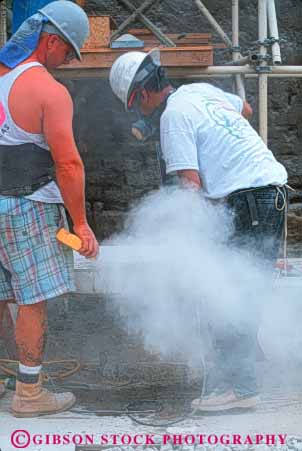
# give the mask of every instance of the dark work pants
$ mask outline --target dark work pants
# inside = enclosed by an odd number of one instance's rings
[[[232,248],[237,248],[241,251],[246,251],[247,255],[258,258],[260,263],[267,269],[273,269],[283,238],[285,214],[284,195],[287,200],[287,190],[281,187],[279,193],[276,187],[267,187],[250,191],[254,199],[254,215],[251,215],[251,198],[248,199],[247,190],[231,194],[226,200],[234,221],[234,231],[229,243]],[[205,395],[215,391],[219,393],[231,389],[240,397],[252,396],[257,393],[257,385],[255,364],[258,345],[257,338],[258,324],[256,312],[254,320],[243,321],[242,324],[228,322],[221,324],[214,320],[210,326],[213,342],[214,354],[211,358],[213,365],[209,367]],[[258,225],[252,225],[252,219],[258,220]],[[242,302],[249,302],[248,298]]]

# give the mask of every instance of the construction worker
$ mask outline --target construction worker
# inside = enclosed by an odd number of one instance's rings
[[[14,300],[18,305],[15,336],[20,361],[17,378],[16,391],[12,403],[12,413],[19,417],[31,417],[67,410],[76,402],[73,393],[54,394],[42,388],[40,376],[44,350],[47,325],[46,301],[74,290],[72,250],[56,241],[56,232],[61,227],[67,227],[63,203],[71,216],[74,231],[82,241],[81,254],[86,257],[95,257],[98,252],[98,243],[88,224],[85,211],[84,168],[75,143],[72,128],[73,107],[71,98],[65,87],[56,81],[48,71],[77,58],[81,60],[80,49],[89,33],[89,22],[86,13],[75,3],[68,1],[53,1],[26,20],[8,42],[0,51],[0,283],[0,322],[8,302]],[[4,385],[0,385],[1,393]]]
[[[237,96],[206,83],[184,85],[176,89],[170,83],[161,64],[159,51],[155,49],[147,54],[143,52],[129,52],[119,57],[113,65],[110,74],[110,84],[113,91],[125,106],[126,111],[136,112],[138,120],[132,126],[132,134],[143,142],[154,134],[159,127],[162,153],[167,174],[174,174],[183,186],[200,190],[209,200],[224,202],[231,209],[234,216],[234,234],[230,240],[231,244],[247,251],[272,265],[277,257],[284,226],[287,197],[286,189],[287,173],[284,167],[278,162],[248,121],[252,114],[251,106]],[[255,406],[259,400],[256,379],[255,363],[257,350],[257,326],[248,321],[240,327],[232,321],[222,324],[215,317],[210,325],[215,353],[210,363],[203,396],[192,402],[192,408],[204,412],[226,411],[236,408],[250,408]]]

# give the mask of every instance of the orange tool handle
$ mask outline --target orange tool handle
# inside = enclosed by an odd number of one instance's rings
[[[82,242],[80,238],[76,235],[71,233],[67,230],[63,228],[60,228],[56,235],[57,240],[66,245],[77,251],[79,251],[82,246]]]

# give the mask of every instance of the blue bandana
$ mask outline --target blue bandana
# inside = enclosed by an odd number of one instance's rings
[[[3,48],[0,49],[0,62],[12,69],[31,55],[38,46],[40,35],[44,24],[48,22],[48,20],[42,13],[36,13],[24,21],[17,31],[10,39]]]

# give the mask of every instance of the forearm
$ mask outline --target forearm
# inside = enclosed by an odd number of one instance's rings
[[[56,166],[56,177],[64,202],[64,204],[70,215],[74,226],[78,226],[87,222],[85,204],[85,176],[82,162],[80,160],[67,164]]]
[[[72,100],[65,87],[56,82],[51,85],[51,90],[45,97],[43,105],[43,133],[49,146],[55,167],[57,180],[65,205],[71,217],[73,224],[73,231],[78,236],[81,241],[81,246],[79,253],[88,258],[93,258],[97,256],[99,248],[98,243],[94,234],[87,222],[85,207],[85,177],[83,164],[74,139],[72,124],[73,110]]]

